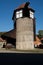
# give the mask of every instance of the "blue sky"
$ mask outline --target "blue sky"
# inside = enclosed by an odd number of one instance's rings
[[[30,5],[35,11],[36,24],[36,33],[38,33],[38,30],[43,30],[43,0],[0,0],[0,32],[5,32],[6,30],[6,32],[12,29],[13,29],[13,24],[12,17],[14,9],[15,9],[21,5],[21,4],[25,2],[30,1]]]

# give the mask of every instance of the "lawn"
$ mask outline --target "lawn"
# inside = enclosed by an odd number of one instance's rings
[[[4,53],[43,53],[43,49],[37,49],[39,48],[32,50],[20,50],[13,48],[9,49],[1,48],[0,50],[0,54],[1,52]]]
[[[32,50],[19,50],[14,48],[8,49],[7,49],[3,48],[5,49],[0,49],[0,53],[1,51],[4,52],[9,52],[20,53],[43,53],[43,49],[37,49],[39,48]]]

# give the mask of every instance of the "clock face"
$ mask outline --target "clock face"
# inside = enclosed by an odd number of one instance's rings
[[[23,16],[22,14],[22,10],[18,11],[16,13],[16,18],[19,18]]]
[[[34,14],[31,10],[30,13],[30,18],[34,18]]]

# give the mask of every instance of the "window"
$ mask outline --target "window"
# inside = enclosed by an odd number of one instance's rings
[[[16,12],[16,18],[19,18],[19,12]]]
[[[16,18],[19,18],[23,16],[22,14],[22,10],[18,11],[16,13]]]
[[[33,18],[34,18],[34,14],[31,10],[30,12],[30,17]]]

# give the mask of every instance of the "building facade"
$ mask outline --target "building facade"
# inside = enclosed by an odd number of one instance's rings
[[[34,42],[36,37],[35,32],[35,16],[34,15],[35,11],[29,6],[30,2],[27,2],[21,5],[17,8],[14,10],[12,19],[14,23],[14,29],[8,32],[1,36],[1,37],[7,41],[7,43],[9,43],[13,44],[16,48],[16,49],[23,50],[27,50],[34,49]]]
[[[23,4],[15,10],[14,9],[13,19],[12,17],[13,21],[17,22],[16,23],[16,49],[23,50],[27,50],[34,49],[34,43],[33,45],[35,38],[35,32],[34,31],[36,30],[34,29],[35,27],[34,21],[35,22],[34,18],[35,20],[34,13],[35,12],[31,7],[27,6],[31,3],[27,2]]]

